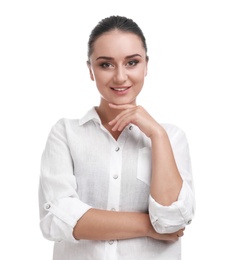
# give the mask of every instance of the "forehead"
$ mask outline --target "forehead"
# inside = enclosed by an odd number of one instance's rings
[[[112,30],[114,31],[107,32],[103,34],[95,41],[92,56],[102,56],[100,55],[115,57],[125,55],[123,56],[131,55],[134,53],[139,53],[143,55],[144,55],[145,51],[143,44],[140,38],[140,37],[133,33],[120,31],[118,30]]]

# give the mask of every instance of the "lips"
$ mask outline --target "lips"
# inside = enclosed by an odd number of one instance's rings
[[[131,87],[111,87],[112,90],[119,92],[123,92],[129,89]]]

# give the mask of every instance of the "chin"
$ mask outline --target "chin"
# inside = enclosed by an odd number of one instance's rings
[[[108,103],[112,103],[116,105],[120,105],[131,104],[135,105],[136,103],[136,99],[132,100],[128,99],[122,99],[118,100],[114,100]]]

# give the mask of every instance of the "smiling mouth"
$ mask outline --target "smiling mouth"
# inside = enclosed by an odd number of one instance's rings
[[[131,87],[117,87],[115,88],[111,87],[111,89],[118,92],[122,92],[127,90]]]

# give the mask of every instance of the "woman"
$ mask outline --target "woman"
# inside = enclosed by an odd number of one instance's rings
[[[46,238],[55,242],[53,260],[115,259],[119,260],[152,259],[181,259],[181,243],[180,238],[184,232],[185,226],[189,224],[193,218],[195,205],[189,152],[186,137],[183,131],[173,125],[160,124],[141,106],[137,105],[136,99],[144,84],[144,80],[147,73],[148,61],[146,41],[142,31],[134,21],[125,17],[111,16],[100,21],[91,33],[88,44],[88,66],[91,80],[95,81],[96,85],[101,97],[99,106],[91,108],[85,116],[78,120],[61,119],[54,126],[51,131],[42,157],[39,196],[40,204],[41,230]]]

